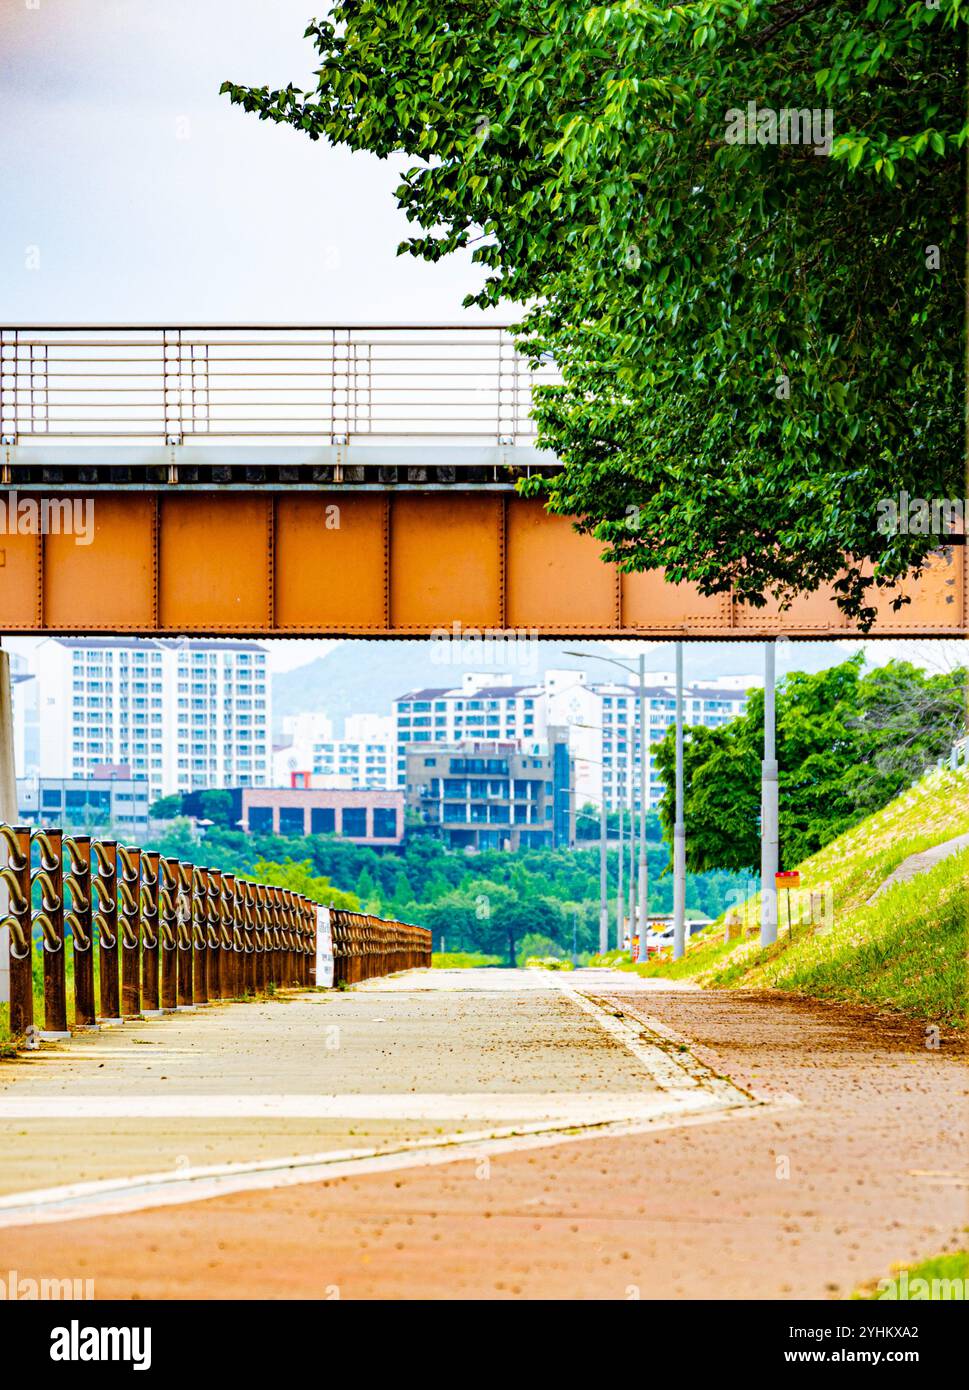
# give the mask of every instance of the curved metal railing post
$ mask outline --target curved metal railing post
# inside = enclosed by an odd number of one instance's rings
[[[191,867],[193,963],[193,977],[194,999],[196,1004],[207,1004],[209,1000],[207,978],[207,871],[196,866]]]
[[[193,921],[192,868],[190,864],[176,860],[177,878],[178,964],[177,989],[177,1003],[179,1008],[189,1008],[194,1006],[193,978],[193,954],[194,944]]]
[[[97,930],[99,951],[99,978],[100,1012],[102,1021],[120,1022],[120,1006],[118,943],[118,911],[117,844],[114,840],[92,842],[92,852],[95,869],[92,879],[94,895],[94,924]]]
[[[222,997],[222,948],[221,925],[221,872],[210,868],[205,870],[206,936],[206,980],[207,994],[210,1001],[219,1001]]]
[[[93,916],[91,874],[91,838],[85,834],[65,837],[64,845],[70,860],[69,870],[64,880],[65,892],[70,895],[70,909],[64,921],[71,931],[74,972],[75,1026],[90,1027],[96,1024],[95,982],[92,920]]]
[[[220,905],[222,949],[223,953],[222,974],[223,998],[236,999],[241,993],[239,974],[241,954],[236,935],[235,898],[235,876],[230,873],[223,873],[221,877],[221,898]]]
[[[159,853],[145,850],[141,857],[141,882],[140,901],[142,932],[142,1007],[145,1012],[157,1013],[160,1007],[159,988],[159,964],[160,942],[159,915]]]
[[[178,1002],[178,966],[180,953],[178,943],[178,860],[169,858],[159,861],[159,933],[161,956],[161,977],[160,998],[161,1008],[166,1011],[176,1010]]]
[[[39,851],[39,866],[31,875],[32,888],[41,888],[41,906],[34,913],[34,923],[41,927],[45,1024],[45,1034],[52,1038],[69,1036],[68,1025],[65,944],[62,833],[60,829],[34,830],[32,841]]]
[[[140,901],[141,881],[141,849],[136,847],[118,845],[119,875],[122,1003],[122,1017],[135,1019],[141,1015],[141,905]]]
[[[9,1026],[11,1035],[16,1038],[28,1035],[34,1026],[31,885],[31,833],[29,827],[1,825],[0,832],[7,848],[7,863],[0,871],[0,876],[7,888],[10,900],[8,915],[2,924],[10,929],[10,981]]]

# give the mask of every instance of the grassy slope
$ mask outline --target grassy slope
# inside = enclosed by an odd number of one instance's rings
[[[901,797],[842,836],[800,866],[802,891],[829,890],[829,924],[823,929],[795,921],[793,940],[788,938],[785,903],[782,895],[780,940],[764,952],[756,936],[725,944],[723,918],[695,940],[681,962],[653,961],[640,972],[652,976],[695,979],[703,985],[747,988],[765,986],[795,990],[821,997],[867,1003],[952,1026],[966,1026],[966,946],[969,935],[969,851],[956,855],[907,883],[894,886],[869,906],[866,900],[903,860],[918,852],[969,831],[969,772],[964,768],[956,772],[932,773]],[[751,925],[759,920],[759,895],[747,907]]]

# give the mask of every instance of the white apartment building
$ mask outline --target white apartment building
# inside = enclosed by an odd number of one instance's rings
[[[396,785],[405,787],[407,779],[407,747],[423,743],[459,743],[469,739],[505,740],[516,739],[539,741],[545,737],[547,725],[544,687],[534,685],[515,685],[511,675],[479,674],[464,674],[461,686],[425,688],[409,692],[393,701],[393,724],[396,741]]]
[[[150,798],[208,788],[269,785],[271,774],[271,693],[264,649],[256,642],[95,638],[52,638],[40,644],[34,656],[38,725],[38,772],[41,777],[90,778],[102,764],[127,764],[135,781],[148,781]]]
[[[312,772],[315,784],[338,789],[393,789],[396,785],[394,754],[393,721],[391,717],[368,714],[349,715],[345,721],[343,738],[333,738],[331,722],[326,715],[297,715],[283,721],[283,729],[291,738],[273,751],[274,783],[277,787],[289,787],[294,772]]]
[[[549,669],[541,684],[514,685],[512,676],[466,674],[460,687],[413,690],[393,701],[398,785],[406,785],[407,748],[422,743],[450,743],[470,738],[543,740],[549,726],[568,726],[576,805],[605,802],[610,810],[629,805],[630,781],[636,807],[640,802],[638,764],[640,743],[638,686],[634,681],[593,684],[585,670]],[[685,724],[715,727],[745,712],[748,690],[759,683],[757,677],[727,676],[686,687],[684,711]],[[658,743],[675,716],[675,693],[672,675],[651,676],[646,690],[648,744]],[[654,809],[663,795],[663,785],[650,755],[648,806]]]
[[[635,807],[640,805],[639,759],[640,749],[640,725],[638,685],[615,683],[595,687],[600,710],[599,760],[601,764],[601,782],[609,809],[629,805],[630,783]],[[684,690],[684,726],[719,727],[746,711],[748,688],[741,688],[735,683],[725,684],[717,680],[686,686]],[[651,684],[646,689],[647,743],[649,747],[661,741],[668,726],[675,721],[675,690],[672,684]],[[655,765],[655,755],[649,754],[648,807],[655,810],[663,795],[664,785]]]

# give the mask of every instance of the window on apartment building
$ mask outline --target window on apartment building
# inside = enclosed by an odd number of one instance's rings
[[[367,815],[365,807],[343,807],[341,817],[341,832],[343,836],[348,837],[365,838],[367,833],[366,826]]]
[[[396,808],[375,807],[373,814],[373,833],[375,838],[394,838],[397,834],[397,812]]]
[[[264,833],[271,833],[273,829],[273,817],[272,806],[250,806],[247,814],[248,824],[250,831]]]

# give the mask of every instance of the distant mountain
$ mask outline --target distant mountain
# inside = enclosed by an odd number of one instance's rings
[[[474,642],[463,643],[459,652],[424,640],[380,640],[342,640],[323,656],[273,677],[273,708],[275,732],[279,735],[283,716],[305,712],[324,712],[333,720],[335,735],[340,736],[346,715],[353,713],[390,714],[393,699],[415,688],[457,686],[465,672],[511,673],[524,684],[541,681],[548,668],[588,669],[590,677],[602,681],[621,674],[607,662],[577,659],[568,652],[615,656],[634,664],[639,655],[630,643],[619,647],[605,642],[511,641],[503,653],[496,642],[486,642],[476,651]],[[685,662],[687,680],[760,673],[764,660],[759,643],[695,643],[687,644]],[[845,660],[848,652],[833,641],[801,644],[783,642],[778,645],[778,676],[794,669],[815,672]],[[647,672],[673,672],[674,644],[647,644]],[[459,660],[441,665],[440,658],[446,654]]]

